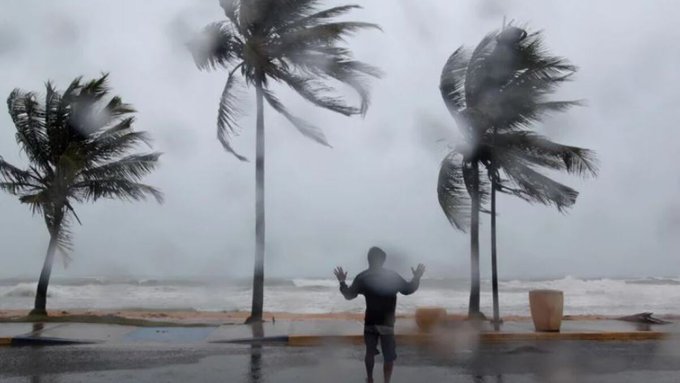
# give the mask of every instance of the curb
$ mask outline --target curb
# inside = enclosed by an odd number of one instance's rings
[[[639,332],[607,332],[551,333],[482,333],[478,336],[481,343],[489,343],[518,342],[535,341],[638,341],[661,340],[669,338],[670,334],[662,332]],[[362,335],[330,336],[296,335],[288,336],[288,345],[296,347],[314,346],[337,343],[350,344],[363,344],[364,340]],[[396,340],[402,344],[419,345],[434,343],[441,338],[435,335],[425,334],[396,334]]]
[[[96,341],[77,340],[60,338],[41,337],[19,336],[18,337],[8,338],[0,338],[0,346],[12,347],[31,346],[46,346],[69,345],[77,345],[101,343]]]
[[[228,340],[217,340],[209,341],[209,343],[215,343],[220,344],[218,343],[245,344],[253,344],[276,343],[285,343],[289,344],[291,336],[274,336],[272,337],[251,338],[247,338]]]
[[[364,340],[364,335],[326,336],[300,335],[288,336],[288,346],[299,347],[315,346],[327,344],[363,344]],[[403,336],[397,335],[396,337],[398,341],[403,339]]]
[[[485,333],[481,335],[482,341],[490,343],[512,341],[635,341],[662,340],[670,337],[671,334],[662,332],[650,331],[646,332],[640,331],[634,332],[590,332],[568,333],[551,332],[535,333]]]

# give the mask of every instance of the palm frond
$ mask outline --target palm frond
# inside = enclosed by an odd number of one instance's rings
[[[2,176],[2,179],[9,182],[14,182],[27,183],[35,180],[35,178],[30,172],[20,169],[13,165],[7,162],[0,155],[0,176]]]
[[[344,6],[339,6],[320,11],[305,17],[294,20],[286,24],[282,29],[285,30],[290,30],[309,27],[316,26],[336,17],[344,15],[354,9],[361,9],[362,7],[358,5],[346,5]]]
[[[437,192],[440,205],[450,223],[459,230],[465,232],[469,228],[471,211],[471,201],[465,186],[463,171],[464,165],[462,155],[454,151],[446,156],[441,164],[438,180]]]
[[[459,112],[461,113],[452,114],[459,128],[466,138],[468,144],[472,147],[479,147],[482,143],[486,134],[493,126],[493,124],[487,113],[486,113],[474,108],[466,108]]]
[[[70,116],[72,109],[71,103],[75,100],[75,93],[80,85],[80,78],[73,80],[65,92],[61,94],[48,82],[46,97],[46,116],[45,120],[46,126],[46,133],[50,155],[48,160],[52,163],[57,162],[60,155],[66,148],[71,139],[71,129],[69,125]]]
[[[345,38],[363,29],[373,29],[382,30],[377,24],[364,22],[335,22],[316,25],[301,29],[295,29],[285,33],[280,36],[277,50],[282,55],[286,55],[294,51],[326,46],[331,46],[339,42],[344,42]]]
[[[16,181],[12,182],[0,182],[0,190],[4,191],[12,195],[17,196],[23,196],[27,194],[34,193],[37,191],[42,190],[42,186],[27,182],[19,182]]]
[[[63,102],[67,103],[72,102],[74,97],[78,97],[79,91],[82,86],[82,76],[78,76],[72,81],[62,95]]]
[[[354,60],[350,50],[339,45],[349,36],[363,29],[380,29],[377,24],[348,21],[333,21],[337,17],[361,7],[354,5],[345,5],[319,10],[320,0],[219,0],[228,21],[210,24],[204,30],[189,46],[199,69],[234,68],[241,68],[240,74],[246,85],[263,86],[268,103],[291,122],[302,134],[324,145],[329,145],[322,131],[317,127],[290,113],[268,89],[272,81],[285,83],[307,100],[318,106],[344,115],[365,114],[369,106],[370,92],[367,81],[369,77],[380,77],[382,73],[378,69],[362,62]],[[232,147],[231,138],[237,131],[237,116],[236,97],[231,93],[237,79],[235,70],[231,69],[223,93],[218,113],[218,138],[227,151],[244,160]],[[338,82],[351,87],[360,96],[360,106],[354,107],[335,95],[335,88],[326,81]]]
[[[137,181],[149,174],[158,166],[158,160],[161,155],[160,153],[150,153],[148,154],[137,154],[126,156],[118,160],[95,167],[86,169],[79,174],[78,177],[85,180],[90,179],[124,179]]]
[[[322,130],[302,119],[291,114],[287,110],[276,96],[268,89],[263,89],[263,94],[269,105],[276,111],[288,119],[298,130],[301,133],[305,136],[327,147],[331,147],[328,142]]]
[[[108,94],[110,90],[108,78],[109,78],[109,73],[104,73],[99,78],[90,80],[84,84],[80,87],[79,97],[88,101],[92,103],[100,101]]]
[[[219,67],[226,67],[239,59],[243,48],[243,45],[237,37],[234,28],[226,22],[215,22],[206,26],[201,34],[192,40],[188,45],[188,47],[193,56],[196,66],[202,70],[213,70]]]
[[[477,104],[484,94],[482,88],[488,75],[487,70],[489,64],[488,59],[495,46],[495,39],[498,33],[497,30],[486,35],[479,43],[470,56],[469,62],[466,69],[465,78],[465,96],[467,107],[476,108]]]
[[[154,198],[159,203],[163,203],[163,195],[157,188],[147,185],[125,179],[89,179],[72,185],[72,190],[76,193],[80,194],[83,199],[95,201],[101,198],[112,198],[130,201],[134,201],[145,200],[150,197]]]
[[[496,134],[495,143],[499,151],[510,151],[512,156],[536,165],[543,166],[558,170],[563,170],[569,173],[585,176],[596,176],[598,172],[597,160],[593,151],[587,149],[571,146],[563,145],[555,143],[544,137],[534,133],[525,131]]]
[[[577,68],[566,60],[567,59],[558,56],[554,56],[544,47],[543,35],[541,31],[528,34],[526,38],[521,41],[518,48],[519,55],[522,57],[521,61],[523,66],[529,68],[536,64],[547,63],[554,67],[554,69],[565,72],[575,72]]]
[[[109,198],[120,198],[134,200],[152,197],[161,202],[162,194],[155,188],[138,182],[156,167],[159,154],[129,154],[136,145],[150,142],[145,132],[135,132],[132,128],[134,110],[131,105],[123,103],[120,96],[105,100],[109,96],[108,75],[104,75],[84,83],[80,77],[73,80],[65,92],[61,95],[50,82],[45,83],[46,91],[45,104],[41,105],[33,93],[14,90],[8,99],[8,107],[17,131],[17,141],[27,154],[30,164],[27,170],[19,169],[0,158],[0,189],[19,197],[20,202],[29,206],[33,213],[42,215],[50,233],[57,241],[58,248],[66,261],[72,248],[71,219],[81,222],[73,206],[73,202],[83,202],[88,199]]]
[[[320,81],[307,77],[302,77],[289,72],[282,72],[278,74],[281,79],[284,82],[304,98],[317,106],[348,116],[361,113],[361,109],[347,105],[341,97],[328,95],[336,91],[330,87],[325,85]]]
[[[551,101],[546,98],[554,92],[560,84],[571,79],[577,68],[562,57],[553,56],[542,47],[542,38],[540,33],[535,33],[515,45],[502,47],[503,55],[513,57],[513,64],[517,64],[511,70],[515,73],[506,82],[506,78],[491,90],[492,95],[486,98],[484,107],[492,117],[496,126],[511,129],[526,127],[539,120],[547,113],[564,111],[570,107],[580,105],[580,101]]]
[[[237,30],[241,31],[241,34],[243,34],[241,27],[239,23],[239,15],[241,4],[241,0],[220,0],[220,5],[223,9],[226,16]]]
[[[72,215],[78,223],[78,224],[82,225],[82,223],[74,208],[71,203],[67,200],[65,204],[66,211],[69,213],[64,216],[68,216],[68,214]]]
[[[329,65],[325,69],[325,76],[333,78],[351,87],[360,97],[360,103],[359,114],[365,115],[370,104],[370,88],[367,80],[367,76],[378,78],[382,77],[382,72],[377,68],[363,62],[342,58],[334,58]]]
[[[579,193],[575,190],[567,186],[553,180],[539,173],[521,161],[504,160],[501,165],[504,172],[512,182],[516,185],[520,192],[519,196],[529,202],[534,202],[546,205],[554,205],[561,212],[574,205]]]
[[[93,138],[96,141],[100,141],[104,142],[105,140],[119,137],[127,134],[133,132],[132,126],[135,121],[135,116],[129,116],[119,121],[114,125],[105,130],[97,133]],[[144,133],[139,135],[140,141],[149,145],[150,139],[146,133],[140,132],[138,133]]]
[[[111,160],[143,144],[150,147],[150,136],[145,132],[132,130],[132,125],[134,121],[134,117],[129,117],[122,120],[114,126],[93,137],[88,143],[84,144],[83,149],[88,152],[89,160],[93,163],[99,163]]]
[[[39,103],[35,94],[31,92],[26,93],[18,89],[14,89],[11,93],[7,100],[8,110],[17,131],[15,136],[18,143],[31,161],[42,168],[49,168],[49,150],[44,122],[45,112]]]
[[[300,51],[296,51],[286,52],[282,59],[290,61],[290,65],[287,61],[284,66],[294,66],[299,70],[324,77],[334,77],[334,73],[352,72],[376,78],[382,77],[383,73],[380,69],[371,65],[358,61],[353,60],[351,51],[347,48],[336,46],[319,46]]]
[[[19,197],[19,201],[23,204],[29,205],[33,214],[42,214],[45,208],[49,203],[50,200],[49,195],[49,191],[46,189],[42,189],[36,191],[32,193],[27,193],[23,194]]]
[[[110,74],[104,73],[98,78],[93,79],[84,83],[65,100],[68,104],[68,122],[61,127],[61,135],[68,136],[64,141],[70,142],[77,141],[86,141],[91,136],[103,129],[112,122],[112,117],[106,112],[106,108],[101,108],[100,105],[109,94],[110,90],[108,78]]]
[[[469,55],[463,47],[460,47],[449,57],[443,68],[440,78],[440,91],[443,99],[450,113],[455,116],[466,108],[465,91],[465,75],[469,59]]]
[[[69,263],[71,259],[70,254],[73,250],[73,236],[68,223],[63,221],[59,226],[56,235],[57,243],[57,247],[64,260],[65,263]]]
[[[53,146],[54,142],[52,133],[54,128],[62,125],[61,122],[66,120],[66,115],[65,115],[62,101],[62,97],[50,81],[48,81],[45,86],[46,87],[45,108],[45,129],[49,147]]]
[[[255,29],[274,32],[280,34],[291,21],[305,18],[312,14],[318,5],[319,0],[245,0],[243,5],[248,4],[247,8],[250,12],[246,18],[242,18],[240,22],[246,22],[251,29]]]
[[[128,114],[135,113],[136,111],[131,104],[124,103],[119,96],[114,96],[104,108],[104,112],[108,115],[110,119],[115,119]]]
[[[480,55],[480,65],[479,69],[473,72],[474,89],[472,95],[475,100],[470,102],[476,107],[483,110],[486,103],[495,100],[499,91],[524,68],[520,45],[526,37],[527,33],[522,29],[510,26],[504,28],[499,32],[492,33],[494,36],[493,43],[489,43]]]
[[[217,136],[219,141],[225,149],[236,157],[241,161],[247,161],[247,158],[236,152],[231,143],[231,139],[234,135],[238,135],[240,131],[238,124],[238,120],[243,112],[239,105],[241,99],[235,89],[240,80],[235,74],[236,70],[241,66],[239,65],[230,72],[221,96],[218,110],[217,129]]]

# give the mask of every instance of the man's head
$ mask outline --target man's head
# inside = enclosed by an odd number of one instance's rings
[[[377,247],[370,247],[368,254],[368,262],[370,268],[378,268],[382,267],[385,261],[386,257],[386,253],[381,249]]]

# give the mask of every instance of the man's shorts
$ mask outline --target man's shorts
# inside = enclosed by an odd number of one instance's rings
[[[397,359],[396,349],[396,345],[394,333],[394,328],[390,326],[384,326],[368,325],[364,327],[364,338],[368,356],[369,355],[378,355],[379,353],[377,347],[379,341],[380,343],[385,364],[392,362]]]

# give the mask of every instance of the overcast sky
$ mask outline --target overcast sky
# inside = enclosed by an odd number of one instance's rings
[[[353,275],[365,266],[365,252],[371,244],[385,247],[393,267],[401,271],[420,261],[428,265],[429,275],[467,277],[469,269],[469,237],[450,227],[435,198],[437,173],[448,143],[455,143],[458,130],[439,97],[438,84],[441,67],[458,45],[474,46],[488,32],[501,26],[504,15],[543,31],[551,52],[567,57],[580,68],[575,81],[562,88],[557,98],[586,98],[589,105],[546,120],[542,132],[559,142],[594,148],[602,164],[598,180],[559,177],[582,192],[576,205],[567,215],[504,196],[499,197],[499,267],[502,278],[575,276],[677,276],[680,272],[680,174],[677,159],[680,85],[677,17],[680,7],[676,1],[546,1],[356,0],[366,8],[352,13],[353,19],[380,23],[384,32],[366,31],[349,40],[358,58],[383,68],[386,77],[373,83],[373,102],[366,119],[347,118],[317,109],[282,88],[279,93],[290,109],[323,127],[334,149],[328,149],[303,137],[283,119],[266,108],[267,169],[266,184],[267,232],[266,273],[271,276],[329,276],[333,267],[342,263]],[[215,139],[216,106],[226,77],[224,72],[200,73],[182,44],[204,25],[224,17],[217,0],[73,0],[67,1],[3,0],[0,6],[0,96],[6,97],[14,87],[44,92],[43,83],[50,78],[63,90],[76,75],[91,77],[110,71],[112,89],[139,110],[136,128],[149,131],[155,139],[154,148],[165,153],[159,170],[146,180],[166,192],[166,205],[105,201],[77,207],[83,226],[75,228],[73,262],[66,268],[57,264],[53,276],[108,275],[251,275],[254,243],[254,162],[242,163],[223,151]],[[10,195],[0,194],[0,277],[38,277],[48,239],[43,221]],[[0,107],[0,154],[14,164],[26,164],[14,140],[14,127],[3,103]],[[254,111],[241,122],[245,130],[234,145],[252,158],[254,151]],[[482,222],[482,275],[489,275],[488,218]]]

